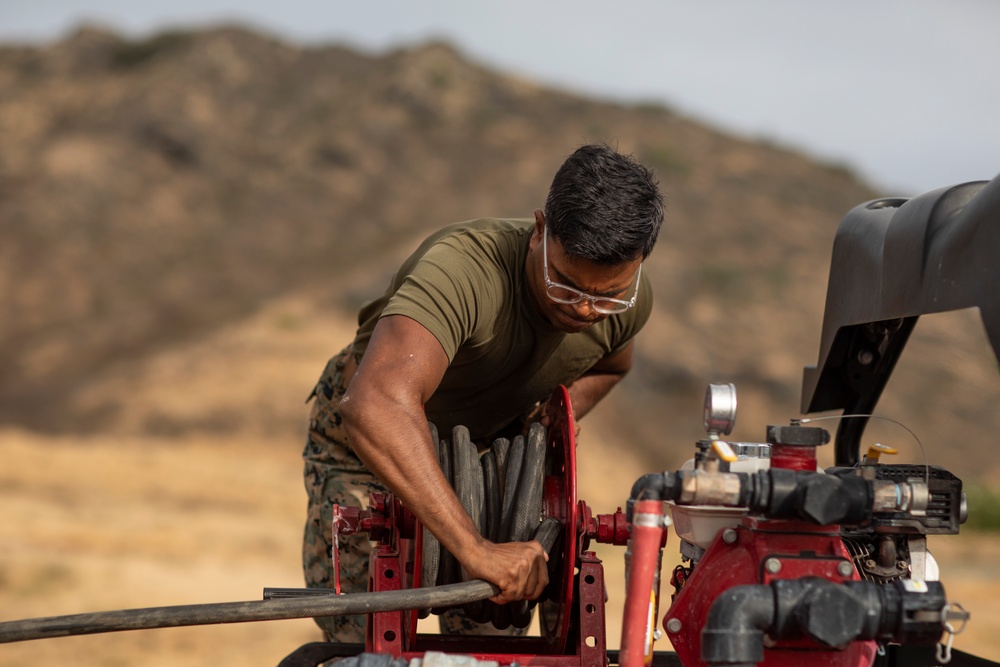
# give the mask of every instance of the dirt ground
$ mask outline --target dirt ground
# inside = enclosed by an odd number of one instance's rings
[[[299,442],[288,440],[210,440],[184,441],[137,439],[52,439],[18,431],[1,431],[0,444],[0,620],[166,605],[260,599],[263,586],[300,586],[299,541],[304,505],[300,483]],[[63,664],[83,667],[273,665],[301,644],[318,639],[318,632],[308,619],[259,623],[138,631],[0,645],[0,664],[10,667]],[[974,614],[967,631],[955,640],[957,649],[1000,660],[1000,567],[995,563],[1000,536],[969,534],[932,541],[950,598],[961,602]],[[641,471],[621,450],[614,451],[598,429],[584,435],[581,444],[580,496],[598,513],[614,512]],[[608,640],[610,647],[619,646],[623,580],[623,548],[601,546],[609,589]],[[669,540],[663,569],[678,563],[675,537]],[[610,469],[606,464],[612,452],[617,465]],[[669,644],[661,639],[656,648],[669,651]]]

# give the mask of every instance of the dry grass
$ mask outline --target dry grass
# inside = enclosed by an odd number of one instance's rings
[[[262,586],[299,586],[301,578],[298,554],[303,508],[297,443],[204,441],[180,444],[168,441],[130,440],[75,441],[42,439],[29,434],[3,432],[0,456],[5,463],[0,479],[0,616],[10,619],[151,606],[260,599]],[[275,664],[299,644],[318,638],[310,620],[258,624],[146,631],[40,641],[0,646],[0,664],[165,665]]]

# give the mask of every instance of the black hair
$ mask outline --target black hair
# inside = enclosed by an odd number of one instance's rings
[[[567,158],[555,175],[547,197],[544,212],[547,226],[551,234],[559,239],[568,254],[607,266],[647,258],[655,244],[663,218],[663,200],[652,171],[629,155],[624,155],[603,144],[582,146]]]

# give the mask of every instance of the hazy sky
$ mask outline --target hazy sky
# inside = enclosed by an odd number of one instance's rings
[[[495,68],[596,97],[662,102],[728,131],[796,147],[828,161],[845,163],[891,194],[910,195],[957,182],[991,178],[1000,173],[1000,8],[998,0],[713,0],[695,1],[506,0],[498,3],[473,0],[260,1],[176,0],[155,3],[135,0],[0,0],[0,41],[49,41],[63,36],[82,21],[101,23],[138,37],[169,26],[201,26],[238,21],[290,40],[314,43],[344,42],[371,52],[443,37],[470,57]]]

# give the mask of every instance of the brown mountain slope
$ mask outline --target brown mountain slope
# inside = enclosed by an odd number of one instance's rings
[[[393,265],[429,228],[485,214],[527,216],[543,201],[550,177],[564,156],[581,143],[606,140],[654,166],[668,195],[668,226],[649,264],[658,302],[633,378],[596,416],[669,466],[700,430],[700,403],[706,381],[736,381],[741,392],[740,438],[760,439],[764,424],[796,416],[802,365],[815,362],[831,242],[841,215],[875,194],[846,170],[770,144],[725,135],[660,106],[615,104],[548,89],[477,66],[443,43],[368,57],[339,47],[303,48],[236,27],[192,33],[168,33],[135,43],[98,29],[84,29],[47,48],[7,47],[0,51],[0,422],[47,431],[182,434],[250,429],[299,434],[304,387],[288,387],[288,407],[276,400],[272,370],[296,350],[294,331],[315,331],[311,313],[344,313],[329,342],[330,354],[345,343],[353,307],[382,287]],[[931,450],[945,439],[967,471],[988,471],[974,453],[996,426],[997,371],[973,319],[961,314],[942,325],[921,323],[901,366],[901,387],[890,384],[884,409],[922,434]],[[228,347],[226,342],[242,324],[270,314],[288,346]],[[960,412],[942,397],[948,385],[968,390]],[[198,410],[174,407],[168,397],[197,398]]]

